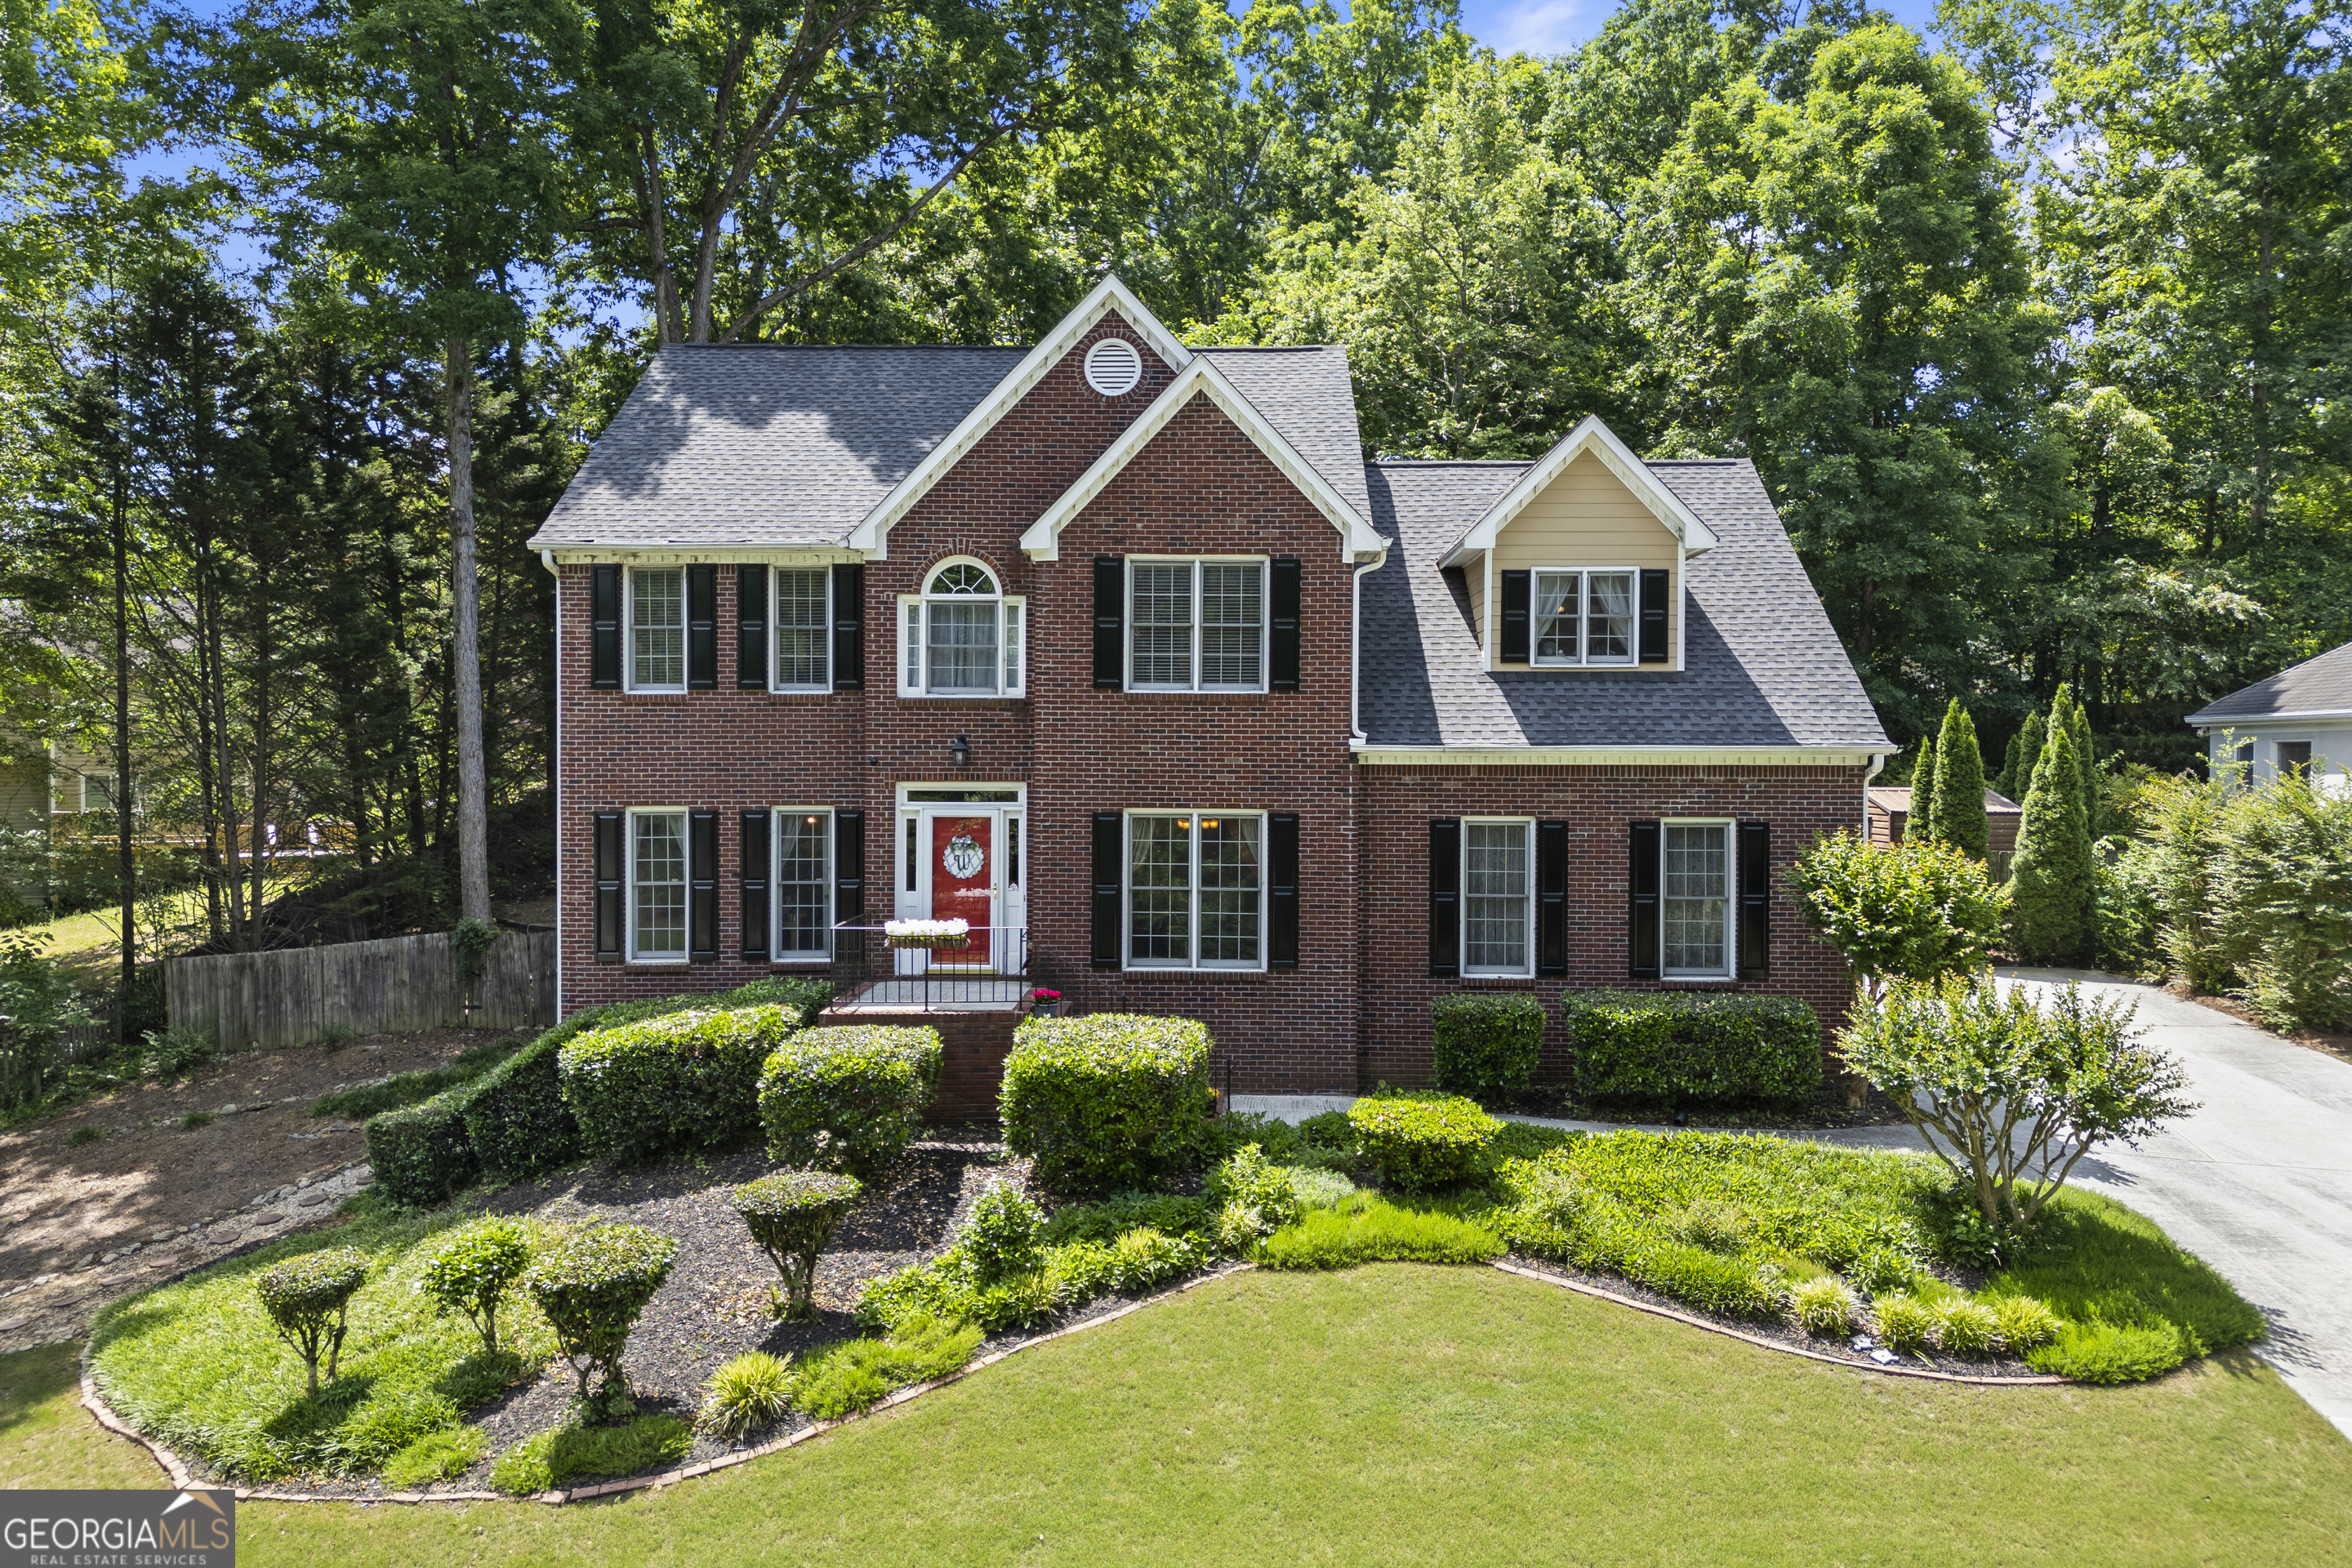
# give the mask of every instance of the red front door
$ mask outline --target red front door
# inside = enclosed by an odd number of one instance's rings
[[[938,815],[931,816],[931,919],[964,919],[972,930],[968,948],[941,950],[932,954],[935,964],[987,966],[991,962],[992,891],[997,877],[993,816]]]

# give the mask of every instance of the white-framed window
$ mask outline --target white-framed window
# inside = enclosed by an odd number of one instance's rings
[[[1208,969],[1256,970],[1264,968],[1265,879],[1263,862],[1265,816],[1257,812],[1138,811],[1127,813],[1126,967],[1132,969]]]
[[[1536,666],[1632,666],[1637,663],[1639,569],[1625,567],[1602,568],[1541,568],[1533,574],[1532,660]]]
[[[683,568],[631,568],[626,574],[626,639],[630,690],[645,692],[682,692],[686,690],[686,574]]]
[[[1465,818],[1463,823],[1461,970],[1464,975],[1519,976],[1534,973],[1534,823],[1521,818]]]
[[[2273,761],[2275,772],[2282,776],[2309,769],[2313,761],[2313,742],[2307,739],[2275,741]]]
[[[1129,689],[1143,691],[1265,691],[1268,571],[1265,558],[1129,558]]]
[[[779,960],[819,960],[831,957],[833,915],[833,819],[830,808],[784,807],[775,811],[773,837],[774,956]]]
[[[688,831],[687,812],[681,808],[643,808],[628,812],[628,953],[631,963],[684,963],[688,957]]]
[[[1736,908],[1734,822],[1711,820],[1668,820],[1661,823],[1661,963],[1664,978],[1726,979],[1733,977],[1736,949],[1733,923]]]
[[[994,573],[978,561],[958,558],[939,563],[927,577],[923,593],[900,597],[900,696],[943,697],[1020,696],[1024,692],[1024,596],[1003,595]]]
[[[773,574],[772,625],[772,689],[787,692],[820,692],[831,690],[830,654],[832,638],[831,570],[821,566],[810,568],[779,567]]]

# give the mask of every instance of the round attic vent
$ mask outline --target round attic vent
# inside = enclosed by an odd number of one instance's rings
[[[1087,381],[1093,389],[1106,397],[1118,397],[1132,390],[1141,379],[1141,358],[1135,345],[1122,338],[1107,338],[1091,346],[1083,364]]]

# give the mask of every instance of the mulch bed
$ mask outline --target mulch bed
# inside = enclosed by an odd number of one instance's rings
[[[1654,1126],[1665,1123],[1693,1131],[1813,1131],[1904,1124],[1906,1119],[1894,1100],[1874,1087],[1868,1089],[1862,1107],[1848,1106],[1844,1082],[1827,1083],[1811,1100],[1801,1103],[1767,1102],[1686,1107],[1671,1101],[1588,1100],[1578,1096],[1571,1087],[1538,1085],[1486,1105],[1489,1110],[1522,1115]]]

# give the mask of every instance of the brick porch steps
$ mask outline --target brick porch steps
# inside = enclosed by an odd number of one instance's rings
[[[918,1005],[898,1005],[859,999],[828,1007],[817,1018],[819,1026],[869,1026],[929,1027],[940,1031],[943,1050],[938,1093],[928,1113],[933,1122],[993,1121],[997,1118],[1003,1064],[1012,1047],[1014,1031],[1022,1016],[1015,1003],[927,1010]]]

